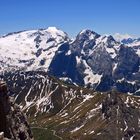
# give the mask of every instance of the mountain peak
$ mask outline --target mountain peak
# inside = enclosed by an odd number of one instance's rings
[[[66,37],[68,37],[67,33],[64,32],[56,27],[48,27],[45,31],[49,32],[47,33],[51,33],[51,34],[54,38],[58,36],[61,36],[65,38]]]
[[[80,35],[85,34],[92,34],[90,33],[95,34],[99,34],[89,29],[84,29],[79,33]]]
[[[89,32],[94,32],[92,30],[88,29],[85,29],[81,30],[80,34],[86,33]]]
[[[64,32],[62,31],[56,27],[48,27],[46,30],[46,31],[51,32],[61,32],[59,31]]]
[[[77,38],[81,39],[79,40],[83,39],[87,39],[91,40],[96,39],[101,36],[97,33],[89,29],[85,29],[81,31],[77,36]]]

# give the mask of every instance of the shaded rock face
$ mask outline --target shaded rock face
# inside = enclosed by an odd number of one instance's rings
[[[93,52],[92,56],[91,54],[87,61],[89,65],[92,69],[93,71],[99,74],[110,75],[111,77],[112,71],[112,60],[110,56],[106,51],[104,47],[104,44],[101,44],[100,46],[96,48],[97,49]]]
[[[10,135],[10,131],[6,128],[10,127],[7,125],[7,121],[6,114],[7,116],[10,111],[10,104],[7,94],[7,87],[4,82],[1,81],[0,84],[0,113],[1,121],[0,128],[0,132],[4,132],[7,137],[11,136]]]
[[[128,47],[121,46],[121,49],[120,47],[118,58],[117,57],[119,64],[118,62],[118,66],[116,70],[115,69],[114,77],[118,78],[117,79],[125,77],[128,77],[134,73],[138,72],[139,70],[140,59],[139,59],[138,55],[136,55],[134,50],[132,48],[128,48]]]
[[[32,135],[30,128],[25,116],[24,115],[20,110],[20,108],[16,105],[14,103],[8,96],[7,93],[7,86],[5,82],[1,81],[0,84],[0,121],[1,119],[0,126],[0,132],[4,132],[4,137],[14,140],[29,140],[33,138]]]
[[[68,43],[64,43],[66,44],[61,45],[58,50],[53,59],[50,65],[48,74],[52,75],[56,77],[67,77],[71,79],[72,79],[72,81],[83,85],[84,83],[82,76],[82,75],[79,70],[77,64],[76,59],[76,55],[75,53],[71,53],[72,52],[68,49],[70,48],[70,45]],[[70,53],[69,55],[68,52],[69,51],[70,51]]]

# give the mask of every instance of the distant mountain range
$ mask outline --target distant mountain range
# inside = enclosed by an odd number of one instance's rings
[[[127,34],[122,35],[118,33],[117,33],[112,36],[116,39],[115,40],[125,45],[127,45],[133,47],[140,46],[140,38],[133,37]]]
[[[121,39],[120,42],[116,41],[112,36],[102,36],[95,32],[87,29],[82,31],[78,34],[74,40],[71,40],[68,35],[64,32],[54,27],[50,27],[47,29],[43,29],[17,32],[8,34],[4,36],[0,37],[0,62],[1,66],[0,70],[2,74],[9,71],[44,71],[48,74],[57,77],[66,81],[71,82],[76,84],[94,89],[98,91],[107,91],[114,87],[119,91],[132,94],[140,94],[140,39],[133,39],[129,38],[125,39]]]

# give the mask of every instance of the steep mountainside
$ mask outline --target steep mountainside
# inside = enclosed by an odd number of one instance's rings
[[[33,116],[31,115],[38,116],[39,114],[46,113],[50,113],[54,114],[58,112],[71,100],[75,98],[76,101],[77,97],[77,96],[82,98],[80,88],[76,86],[69,84],[68,85],[64,82],[57,79],[51,76],[49,76],[44,72],[37,71],[33,72],[34,71],[26,72],[22,72],[18,71],[15,73],[7,73],[4,78],[6,81],[8,85],[9,91],[9,95],[14,97],[15,98],[15,102],[19,104],[23,111],[24,110],[28,115]],[[81,89],[83,89],[82,86]],[[79,91],[79,96],[78,94]]]
[[[8,97],[7,92],[7,86],[4,82],[0,81],[0,128],[1,140],[5,140],[2,138],[5,137],[9,139],[10,140],[29,140],[33,139],[32,132],[31,134],[31,130],[24,114],[21,112],[19,107],[15,104],[14,103],[11,98]],[[4,136],[3,134],[4,132]]]
[[[22,32],[9,34],[0,38],[0,54],[1,73],[12,70],[33,71],[42,71],[46,72],[50,75],[66,80],[71,81],[76,84],[94,89],[98,91],[107,91],[116,85],[117,91],[133,94],[140,94],[140,56],[140,47],[138,46],[129,45],[127,46],[118,42],[111,36],[102,36],[90,30],[84,30],[79,33],[73,41],[71,41],[66,33],[53,27],[49,27],[48,29],[43,29],[31,31],[24,31]]]
[[[140,115],[139,107],[140,109],[140,98],[137,98],[132,96],[128,96],[114,92],[110,92],[105,94],[98,93],[92,92],[94,93],[88,93],[88,90],[86,94],[85,93],[85,98],[81,99],[79,97],[79,100],[72,99],[70,103],[58,113],[55,115],[50,117],[42,116],[32,121],[31,121],[34,126],[38,126],[40,128],[44,128],[54,131],[56,136],[60,139],[62,139],[67,140],[65,139],[74,140],[139,140],[140,135],[139,131],[140,131],[139,119]]]
[[[27,113],[36,140],[42,139],[49,140],[51,139],[56,140],[64,139],[65,140],[78,140],[76,139],[85,140],[135,140],[139,140],[140,135],[139,130],[140,132],[140,97],[136,97],[132,95],[123,94],[113,90],[109,92],[101,93],[103,92],[96,92],[85,88],[67,84],[53,77],[48,76],[43,72],[25,72],[27,73],[16,72],[16,76],[9,77],[13,74],[7,74],[7,76],[9,87],[13,87],[13,94],[10,90],[8,93],[16,97],[16,102],[18,102],[23,110]]]

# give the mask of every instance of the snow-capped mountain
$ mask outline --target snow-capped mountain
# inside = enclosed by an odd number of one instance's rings
[[[139,82],[140,74],[140,50],[138,45],[134,47],[129,45],[128,46],[118,42],[111,36],[102,36],[95,32],[88,29],[81,31],[72,42],[66,33],[54,27],[50,27],[47,29],[43,29],[30,31],[26,31],[15,33],[9,34],[0,38],[0,56],[1,72],[6,71],[14,70],[29,71],[38,71],[38,70],[46,72],[48,74],[59,78],[65,80],[67,79],[73,83],[84,86],[101,91],[107,91],[115,86],[119,91],[127,93],[138,94],[140,87],[140,80]]]
[[[112,36],[116,39],[115,40],[123,44],[130,46],[140,46],[140,38],[137,38],[132,36],[128,34],[123,34],[125,35],[117,33]]]
[[[60,45],[66,41],[69,41],[67,34],[62,31],[57,29],[54,27],[50,27],[47,29],[43,29],[27,31],[23,31],[15,33],[11,33],[4,36],[0,38],[0,54],[1,71],[11,69],[23,69],[28,71],[29,70],[43,69],[47,70],[55,53],[58,49]]]

